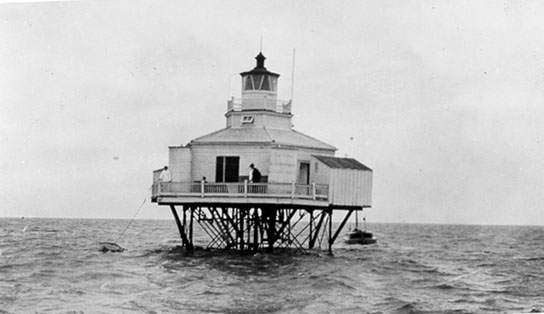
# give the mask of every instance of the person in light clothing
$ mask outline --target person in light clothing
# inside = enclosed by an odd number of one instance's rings
[[[159,177],[159,182],[161,191],[164,192],[171,192],[171,183],[170,185],[171,179],[171,175],[168,169],[168,166],[164,166],[164,167]]]
[[[171,182],[171,177],[170,173],[168,169],[168,166],[164,166],[164,167],[160,175],[159,180],[159,181],[166,182]]]

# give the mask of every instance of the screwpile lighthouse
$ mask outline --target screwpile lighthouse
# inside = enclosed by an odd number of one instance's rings
[[[354,211],[360,211],[371,206],[372,170],[355,159],[334,157],[335,147],[292,129],[292,102],[277,100],[277,90],[279,75],[266,69],[264,55],[260,52],[256,57],[256,67],[240,74],[242,79],[242,99],[230,99],[227,104],[226,127],[210,134],[192,140],[187,145],[169,147],[169,165],[172,181],[162,183],[159,179],[160,169],[154,172],[152,201],[160,205],[169,207],[177,224],[183,244],[190,251],[193,247],[193,229],[196,222],[209,235],[208,247],[222,249],[254,250],[292,247],[300,250],[328,247],[329,251],[347,221]],[[248,168],[250,164],[256,165],[262,175],[260,182],[249,182]],[[333,228],[332,219],[333,215],[341,217],[340,224]]]

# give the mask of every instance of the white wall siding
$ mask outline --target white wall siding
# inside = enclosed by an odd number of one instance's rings
[[[270,147],[262,146],[257,146],[251,147],[243,146],[233,150],[234,152],[238,152],[238,156],[240,156],[240,176],[249,176],[249,165],[253,163],[259,170],[262,176],[268,176],[270,172]]]
[[[329,198],[333,205],[348,206],[371,206],[372,171],[359,170],[353,169],[339,169],[333,168],[330,169]],[[327,165],[322,164],[324,168]]]
[[[249,172],[249,166],[252,162],[258,168],[263,176],[268,176],[268,182],[289,183],[296,181],[299,161],[312,161],[311,155],[317,152],[323,153],[324,151],[308,149],[298,150],[293,148],[273,147],[255,144],[254,146],[238,145],[216,145],[212,146],[204,145],[192,146],[192,160],[191,165],[192,181],[197,180],[201,180],[203,176],[210,182],[215,181],[216,156],[240,156],[240,163],[239,176],[247,176]],[[312,177],[313,169],[310,169],[310,176]],[[328,155],[335,155],[332,151]]]
[[[288,183],[295,182],[297,174],[297,151],[292,149],[287,149],[275,148],[271,150],[270,160],[270,164],[268,182],[283,183]]]
[[[169,147],[169,168],[173,182],[190,182],[192,177],[191,170],[191,149],[188,147]]]
[[[291,129],[291,120],[287,119],[283,116],[264,115],[266,116],[263,116],[263,122],[267,127],[268,128],[287,129],[287,130]]]
[[[255,164],[263,176],[268,176],[270,160],[269,151],[271,150],[267,147],[255,146],[230,145],[218,146],[199,146],[192,146],[192,176],[193,180],[201,180],[204,176],[208,182],[214,182],[216,173],[216,156],[236,156],[240,157],[239,172],[239,176],[247,176],[249,172],[249,166],[251,163]]]
[[[216,154],[215,149],[204,147],[192,147],[191,151],[192,155],[192,179],[189,181],[200,181],[204,176],[209,181],[213,182],[215,179],[215,165],[216,161],[215,158]]]
[[[209,146],[200,145],[189,147],[169,147],[169,164],[172,175],[172,180],[178,182],[189,182],[198,181],[205,177],[210,182],[215,182],[217,156],[236,156],[240,157],[239,172],[239,177],[244,177],[248,175],[248,167],[252,162],[259,168],[263,176],[268,176],[268,182],[279,183],[290,183],[296,181],[300,161],[310,161],[310,182],[329,185],[329,200],[332,205],[345,206],[360,206],[367,207],[371,206],[372,180],[372,170],[367,170],[330,167],[326,164],[311,156],[312,150],[301,150],[280,147],[235,145]],[[318,171],[314,170],[318,163]]]
[[[369,206],[371,206],[372,202],[372,189],[373,183],[372,185],[373,179],[373,173],[374,172],[370,171],[363,176],[364,184],[364,190],[365,192],[363,197],[363,202]]]
[[[268,113],[267,114],[252,112],[233,112],[227,115],[227,127],[239,128],[248,127],[255,127],[262,128],[264,124],[268,128],[272,129],[276,129],[291,130],[291,123],[290,116],[280,115],[281,114],[275,115]],[[242,116],[253,116],[254,120],[251,124],[242,124]]]
[[[319,161],[314,157],[313,156],[311,160],[310,181],[315,183],[318,184],[324,184],[329,185],[330,183],[330,168],[329,168],[324,164]],[[317,171],[315,170],[316,168],[316,163],[317,165]]]

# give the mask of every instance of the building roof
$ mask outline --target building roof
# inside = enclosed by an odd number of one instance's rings
[[[250,71],[240,73],[241,76],[245,76],[251,74],[267,74],[277,77],[281,76],[279,74],[268,71],[264,65],[264,62],[266,58],[261,52],[254,58],[257,60],[256,67]]]
[[[261,128],[225,128],[192,140],[191,144],[231,144],[258,143],[266,143],[306,148],[328,150],[335,151],[336,147],[323,142],[304,134],[294,130],[287,130],[271,129],[265,127]]]
[[[346,158],[332,157],[326,156],[312,155],[321,162],[330,168],[343,169],[348,169],[367,170],[372,171],[372,170],[355,159],[351,158]]]

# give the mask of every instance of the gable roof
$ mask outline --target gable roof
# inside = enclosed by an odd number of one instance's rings
[[[307,148],[335,151],[336,147],[294,130],[269,129],[264,127],[262,128],[225,128],[192,140],[190,144],[220,144],[265,143]]]
[[[344,158],[324,156],[316,155],[312,155],[317,159],[324,164],[330,168],[341,169],[350,169],[363,170],[372,171],[372,170],[355,159],[351,158]]]

